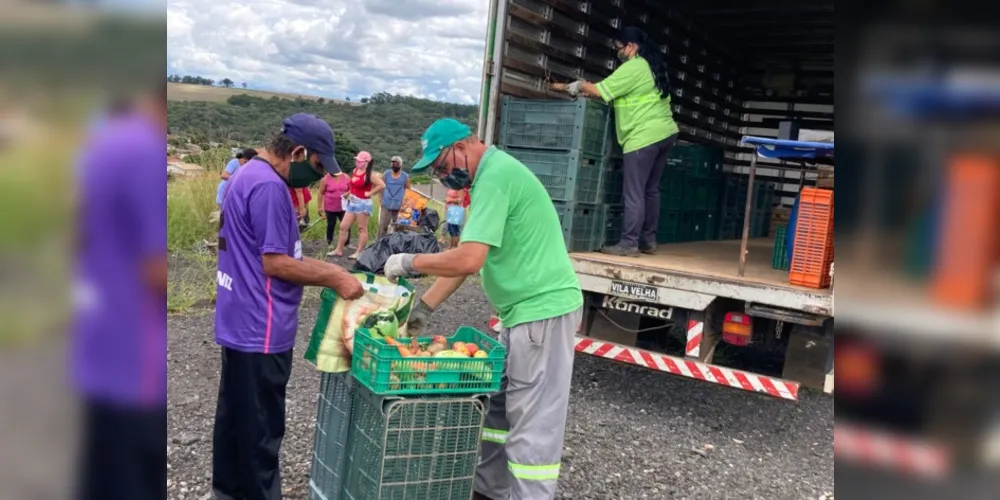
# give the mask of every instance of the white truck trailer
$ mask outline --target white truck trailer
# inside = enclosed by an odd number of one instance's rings
[[[617,66],[612,39],[622,26],[638,26],[660,45],[671,74],[673,114],[681,129],[681,141],[726,148],[725,170],[735,174],[775,182],[779,206],[790,206],[801,188],[817,184],[819,167],[832,168],[809,160],[758,159],[753,145],[743,142],[743,136],[775,137],[790,123],[800,129],[833,131],[833,1],[768,1],[760,5],[725,0],[664,2],[653,0],[491,0],[478,133],[489,145],[497,141],[502,96],[543,99],[567,98],[546,88],[545,79],[601,81]],[[802,387],[833,392],[833,288],[817,289],[789,285],[788,272],[771,268],[772,238],[748,238],[746,230],[742,239],[666,244],[654,255],[619,257],[596,253],[570,253],[586,298],[586,311],[576,344],[578,352],[654,370],[795,401]],[[749,333],[749,342],[739,336],[724,335],[724,330]]]

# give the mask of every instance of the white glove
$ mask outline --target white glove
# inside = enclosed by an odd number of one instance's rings
[[[584,82],[582,80],[578,80],[571,83],[567,86],[567,92],[571,95],[575,97],[579,95],[583,90],[583,86]]]
[[[415,254],[396,254],[389,257],[384,266],[383,271],[386,278],[395,283],[401,277],[412,277],[417,275],[412,265]]]

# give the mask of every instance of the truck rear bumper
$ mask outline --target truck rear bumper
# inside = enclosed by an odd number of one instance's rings
[[[766,395],[782,399],[798,401],[800,383],[757,374],[669,355],[607,341],[576,335],[575,352],[638,366],[652,370]],[[497,332],[503,327],[497,317],[491,317],[488,327]]]
[[[734,388],[768,395],[774,397],[790,400],[798,400],[799,383],[753,373],[654,352],[638,348],[625,346],[611,342],[583,337],[578,335],[576,341],[576,352],[639,366],[653,370]]]
[[[893,471],[909,475],[928,478],[939,478],[948,474],[951,470],[951,460],[948,451],[942,446],[906,436],[889,433],[872,428],[841,422],[837,422],[834,432],[834,449],[835,459],[875,468]]]

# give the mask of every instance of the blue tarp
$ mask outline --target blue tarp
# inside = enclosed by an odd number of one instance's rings
[[[742,143],[755,146],[758,154],[765,158],[811,158],[834,157],[834,143],[772,139],[750,136],[744,136]]]
[[[993,115],[1000,112],[1000,90],[993,81],[965,80],[947,75],[943,75],[935,78],[927,78],[921,81],[917,81],[887,78],[873,78],[866,84],[866,90],[882,100],[885,105],[898,114],[909,117],[934,117],[969,118],[982,115]]]

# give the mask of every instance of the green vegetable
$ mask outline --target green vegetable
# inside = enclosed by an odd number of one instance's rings
[[[385,311],[379,311],[369,315],[361,322],[361,326],[368,329],[374,335],[390,338],[396,338],[398,333],[398,321],[393,313]]]

